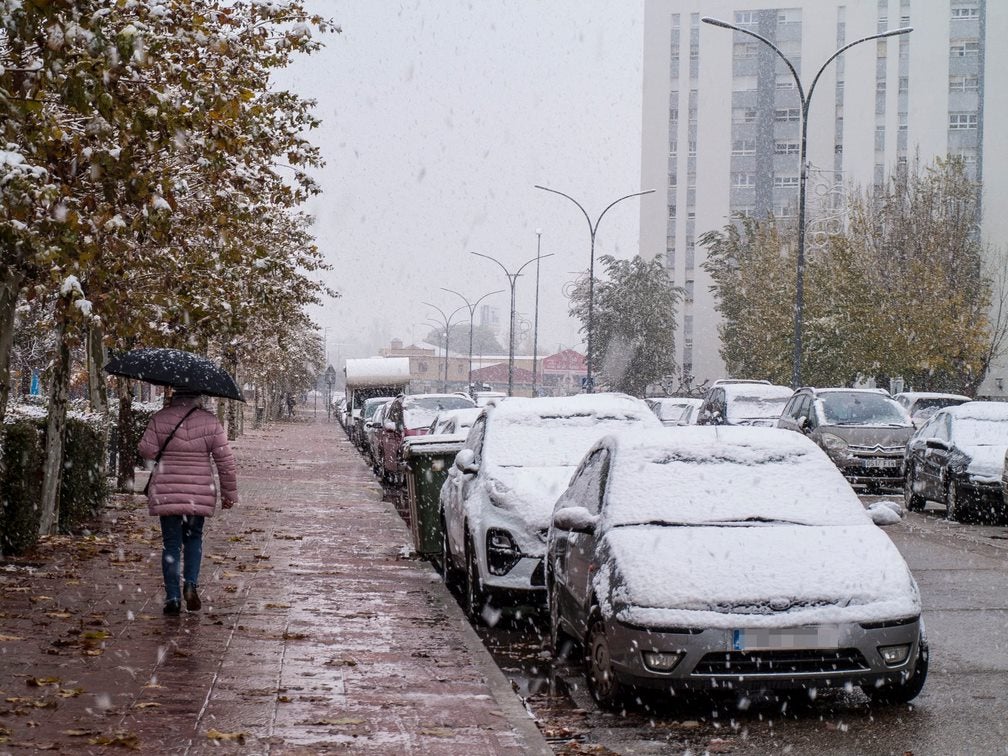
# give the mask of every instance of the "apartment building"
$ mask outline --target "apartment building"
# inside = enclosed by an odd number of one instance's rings
[[[721,228],[740,214],[787,217],[797,213],[801,106],[792,74],[770,47],[747,35],[700,22],[703,16],[718,18],[771,39],[792,62],[806,91],[819,68],[839,47],[884,30],[910,26],[912,33],[856,44],[825,68],[812,95],[808,127],[808,252],[812,252],[843,219],[844,195],[851,183],[868,187],[918,155],[923,163],[950,153],[962,155],[983,186],[980,225],[983,242],[1008,247],[1008,213],[998,212],[998,201],[1008,197],[1008,140],[983,137],[1008,118],[1008,88],[1004,85],[1008,46],[998,43],[1008,32],[1008,2],[988,0],[798,0],[777,6],[752,0],[645,0],[642,156],[642,186],[664,193],[666,202],[641,204],[641,253],[661,255],[686,294],[679,319],[677,364],[698,382],[723,376],[724,366],[719,355],[718,316],[702,264],[705,251],[695,243],[704,232]],[[981,392],[997,396],[1008,383],[1008,366],[995,366]]]

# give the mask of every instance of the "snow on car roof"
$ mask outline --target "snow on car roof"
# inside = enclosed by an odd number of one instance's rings
[[[894,398],[904,397],[910,400],[922,398],[945,398],[962,400],[966,401],[970,401],[970,397],[963,395],[950,393],[934,392],[923,392],[907,391],[896,394]]]
[[[725,398],[729,400],[745,397],[764,399],[789,398],[794,393],[792,388],[770,384],[737,383],[718,385],[725,393]]]
[[[605,441],[613,451],[606,495],[605,520],[611,526],[649,522],[673,522],[691,524],[745,520],[777,520],[806,525],[863,524],[870,521],[854,491],[825,453],[806,436],[782,429],[712,426],[685,427],[655,431],[615,434]]]
[[[986,401],[969,401],[962,404],[945,408],[941,411],[946,412],[958,419],[969,419],[995,421],[1008,421],[1008,402]]]
[[[488,410],[486,449],[487,461],[495,465],[514,466],[575,466],[595,441],[602,436],[625,428],[647,429],[660,428],[662,424],[643,401],[623,394],[606,394],[602,393],[553,398],[512,398]]]

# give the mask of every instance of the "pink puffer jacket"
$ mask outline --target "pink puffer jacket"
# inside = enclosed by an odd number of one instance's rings
[[[223,498],[238,503],[235,459],[227,443],[226,433],[214,414],[199,407],[186,418],[169,442],[155,470],[148,491],[148,507],[150,515],[193,515],[212,516],[216,507],[217,493],[210,459],[216,464]],[[199,402],[199,398],[190,396],[174,396],[169,406],[157,412],[152,418],[138,446],[139,453],[145,460],[155,460],[161,446],[178,423]]]

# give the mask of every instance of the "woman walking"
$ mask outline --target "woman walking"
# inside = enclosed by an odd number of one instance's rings
[[[214,414],[202,408],[202,396],[176,389],[168,406],[153,415],[138,446],[140,456],[154,464],[147,490],[149,515],[160,517],[163,544],[162,567],[166,596],[163,612],[167,615],[179,615],[183,597],[188,611],[197,611],[202,606],[198,592],[204,519],[214,514],[217,496],[211,460],[216,465],[220,486],[222,509],[229,509],[238,502],[235,460],[228,444],[226,433]]]

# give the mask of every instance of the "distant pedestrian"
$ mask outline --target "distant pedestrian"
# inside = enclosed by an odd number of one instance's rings
[[[295,398],[292,394],[288,393],[286,399],[287,408],[288,412],[288,417],[293,418],[294,414],[294,409],[296,402]]]
[[[236,464],[224,430],[215,415],[203,408],[203,398],[199,395],[176,390],[168,406],[153,415],[140,441],[139,452],[142,458],[154,463],[147,490],[149,515],[160,517],[163,544],[162,567],[166,596],[164,615],[179,615],[183,597],[188,611],[197,611],[202,606],[198,592],[204,520],[214,514],[217,496],[211,460],[217,468],[223,509],[228,509],[238,503]],[[180,577],[184,581],[180,592]]]

